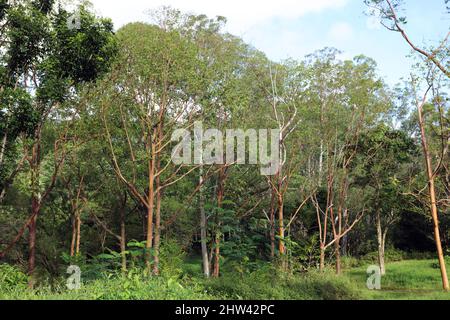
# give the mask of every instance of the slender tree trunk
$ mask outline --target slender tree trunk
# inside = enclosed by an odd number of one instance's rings
[[[278,197],[278,210],[279,230],[279,250],[280,256],[284,256],[285,254],[285,250],[284,239],[285,235],[284,220],[284,203],[281,193]]]
[[[77,226],[76,220],[76,216],[74,215],[72,215],[72,234],[71,238],[70,255],[72,257],[74,257],[75,253],[75,247],[77,230],[76,226]]]
[[[217,216],[216,221],[216,227],[217,229],[215,233],[214,244],[214,256],[213,273],[213,277],[217,278],[220,274],[220,241],[221,236],[219,216]],[[224,191],[226,175],[226,168],[223,166],[219,173],[218,187],[217,192],[217,206],[220,211],[222,208],[222,204],[224,195]]]
[[[325,247],[323,243],[320,246],[320,258],[319,271],[322,272],[324,271],[325,267]]]
[[[76,214],[77,230],[76,245],[76,249],[75,254],[77,257],[80,253],[81,232],[81,215],[79,211]]]
[[[199,194],[200,200],[199,198],[200,214],[200,222],[201,244],[202,259],[203,271],[205,277],[210,278],[210,266],[208,257],[207,240],[207,219],[205,210],[204,206],[205,204],[205,200],[203,190],[203,185],[204,181],[203,174],[203,166],[200,166],[200,182],[199,180],[200,187]]]
[[[419,117],[419,121],[423,151],[424,156],[426,164],[426,168],[427,174],[429,191],[430,203],[430,209],[433,222],[435,240],[440,268],[443,288],[446,292],[450,289],[449,284],[441,241],[439,227],[438,209],[437,208],[435,188],[434,173],[432,168],[431,157],[429,151],[425,130],[424,120],[422,110],[423,106],[419,105],[418,108]]]
[[[378,250],[378,254],[379,266],[381,271],[381,275],[385,275],[386,274],[385,265],[385,243],[382,230],[381,219],[380,211],[381,210],[377,209],[376,218],[377,232]]]
[[[337,275],[341,275],[342,271],[341,262],[341,252],[340,243],[340,239],[339,239],[335,241],[335,261],[336,259],[335,270]]]
[[[161,192],[159,189],[156,194],[156,202],[155,223],[155,228],[154,243],[153,247],[154,251],[154,257],[153,274],[155,275],[159,275],[159,264],[160,242],[160,236],[161,214]],[[158,189],[160,185],[159,181],[159,177],[157,177],[156,182],[157,180],[156,185]]]

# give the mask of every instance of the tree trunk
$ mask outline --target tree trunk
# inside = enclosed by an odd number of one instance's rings
[[[423,151],[424,156],[426,164],[430,201],[430,207],[431,215],[433,220],[434,234],[440,268],[443,288],[445,291],[449,291],[449,284],[441,241],[440,237],[439,224],[438,211],[436,201],[435,185],[434,178],[434,174],[431,162],[431,158],[428,147],[427,138],[426,139],[424,120],[422,110],[423,105],[419,105],[418,108],[419,117],[419,121]]]
[[[154,155],[155,147],[152,143],[152,158],[149,164],[149,184],[147,214],[147,224],[146,247],[146,252],[145,259],[146,267],[148,275],[152,274],[151,273],[151,259],[152,257],[151,250],[153,246],[153,226],[154,204],[154,171],[155,165],[154,167],[155,162]]]
[[[386,274],[385,265],[385,237],[383,237],[383,233],[382,229],[381,220],[380,210],[378,209],[377,208],[376,218],[377,232],[378,250],[378,254],[379,266],[381,271],[381,275],[385,275]]]
[[[279,250],[280,256],[284,256],[285,254],[284,236],[285,231],[284,224],[284,206],[283,199],[282,195],[278,195],[278,209],[279,229]]]
[[[154,250],[154,257],[153,274],[155,275],[159,275],[159,262],[160,240],[160,236],[161,214],[161,192],[159,189],[156,194],[156,202],[155,223],[155,231],[153,248]],[[159,177],[157,177],[156,181],[157,181],[156,185],[158,189],[160,185],[159,181]]]
[[[221,237],[219,211],[216,216],[216,227],[217,229],[215,233],[214,244],[214,256],[213,273],[213,277],[217,278],[220,274],[220,243]],[[224,196],[224,192],[226,175],[226,168],[227,167],[223,166],[219,173],[218,185],[217,192],[217,206],[220,211],[222,208],[222,204]]]
[[[339,239],[335,241],[335,261],[336,259],[335,270],[337,275],[341,275],[342,271],[341,264],[341,254],[340,249],[341,251],[340,244],[340,239]]]
[[[325,267],[325,248],[324,244],[321,244],[320,247],[320,260],[319,271],[322,272],[324,271]]]
[[[203,185],[204,181],[203,174],[203,166],[200,166],[200,182],[199,180],[200,186],[199,194],[200,200],[199,198],[200,214],[200,222],[201,244],[202,259],[203,271],[205,277],[209,278],[210,274],[210,266],[208,257],[207,240],[207,219],[205,210],[204,206],[205,202],[203,190]]]
[[[75,215],[72,215],[72,234],[71,238],[70,255],[72,257],[74,257],[75,253],[75,247],[77,230],[76,225],[77,227],[76,219]]]
[[[76,245],[76,249],[75,254],[77,257],[80,253],[80,249],[81,235],[81,219],[80,212],[78,212],[76,214],[77,230]]]

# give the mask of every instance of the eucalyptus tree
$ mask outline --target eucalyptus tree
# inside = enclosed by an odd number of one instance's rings
[[[171,160],[171,136],[173,129],[181,124],[189,128],[198,110],[195,99],[195,93],[199,84],[197,67],[200,63],[196,46],[176,30],[167,30],[155,25],[140,23],[132,23],[119,30],[117,35],[121,49],[118,60],[110,74],[97,88],[100,97],[96,102],[103,124],[104,133],[115,172],[119,179],[134,197],[146,208],[147,214],[146,247],[147,252],[145,258],[148,272],[159,273],[159,255],[162,193],[164,189],[176,183],[191,173],[196,167],[186,169],[184,165],[176,165]]]
[[[309,161],[314,169],[317,185],[317,191],[311,198],[316,211],[320,243],[320,268],[324,269],[325,251],[333,244],[336,261],[336,272],[341,273],[340,261],[341,241],[354,227],[359,221],[366,210],[363,206],[356,206],[352,209],[349,205],[349,192],[360,192],[352,187],[351,168],[356,156],[359,138],[362,133],[381,119],[382,114],[388,110],[389,104],[386,88],[376,75],[376,65],[374,61],[364,56],[357,56],[351,61],[339,61],[337,57],[338,51],[327,48],[309,57],[307,64],[309,71],[307,99],[316,124],[313,135],[317,145],[314,161]],[[331,239],[327,239],[331,233]]]
[[[432,74],[436,74],[429,65],[431,64],[442,73],[445,77],[450,78],[449,59],[450,46],[449,44],[450,30],[437,47],[433,47],[429,49],[421,48],[414,43],[406,31],[405,26],[407,18],[398,14],[402,6],[402,1],[398,0],[364,0],[365,4],[371,9],[370,13],[379,17],[382,25],[389,30],[400,33],[403,38],[414,51],[424,58],[424,62],[429,66],[429,70],[428,75]],[[448,291],[450,288],[445,263],[444,254],[442,248],[439,226],[439,218],[436,195],[435,184],[435,173],[430,154],[423,112],[423,108],[426,103],[428,94],[433,86],[427,78],[428,83],[426,92],[420,98],[416,87],[415,94],[415,103],[418,113],[418,120],[422,144],[423,153],[428,180],[429,200],[430,213],[432,217],[434,226],[434,233],[442,280],[444,290]],[[413,87],[417,81],[412,78]]]

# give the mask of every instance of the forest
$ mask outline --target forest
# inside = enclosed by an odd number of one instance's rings
[[[397,0],[359,0],[379,18],[384,33],[407,45],[414,63],[409,76],[390,86],[379,74],[377,61],[363,54],[344,60],[339,49],[326,47],[304,56],[275,61],[242,39],[226,31],[227,17],[194,14],[166,6],[148,12],[147,21],[136,21],[117,28],[110,18],[99,16],[87,0],[72,8],[63,0],[0,0],[0,299],[129,300],[231,300],[450,299],[446,266],[450,266],[450,31],[439,43],[415,41],[408,33],[408,17],[402,13],[407,3]],[[442,0],[442,10],[450,17],[450,2]],[[177,155],[191,162],[173,160]]]

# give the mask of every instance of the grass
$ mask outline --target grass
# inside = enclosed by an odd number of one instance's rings
[[[366,267],[353,268],[345,272],[345,276],[357,284],[358,295],[362,299],[387,300],[450,300],[450,293],[443,292],[440,272],[438,263],[434,260],[408,260],[388,263],[386,267],[386,275],[382,277],[381,286],[381,290],[368,290],[366,287]],[[450,259],[447,259],[447,265],[450,265]]]
[[[293,276],[281,276],[268,265],[263,266],[257,271],[250,274],[239,274],[227,272],[220,278],[207,280],[202,278],[200,265],[197,259],[188,259],[183,265],[182,274],[175,277],[144,277],[139,269],[132,271],[125,275],[106,274],[95,280],[84,283],[81,289],[76,291],[66,290],[63,278],[51,288],[44,286],[32,291],[26,288],[26,276],[11,266],[0,265],[0,299],[63,300],[202,300],[214,299],[221,300],[235,299],[248,300],[354,300],[358,299],[377,300],[450,300],[450,294],[442,291],[439,267],[436,260],[407,260],[387,263],[387,275],[382,278],[382,290],[367,290],[366,285],[366,266],[348,267],[341,277],[336,276],[331,269],[324,273],[315,271]]]

